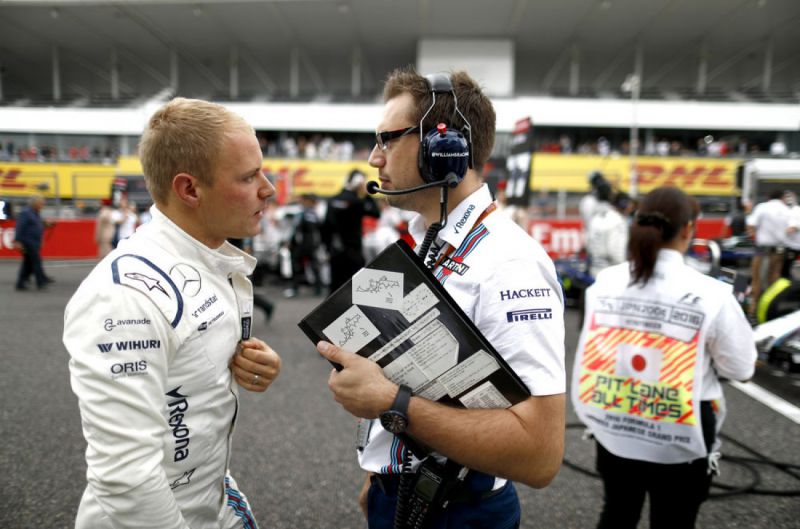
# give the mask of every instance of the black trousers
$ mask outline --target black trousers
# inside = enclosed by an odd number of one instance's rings
[[[35,278],[37,286],[42,287],[47,283],[47,279],[43,269],[42,260],[40,254],[40,249],[27,244],[24,247],[23,257],[19,271],[16,286],[19,288],[24,288],[31,274],[33,274]]]
[[[661,464],[619,457],[606,450],[600,443],[596,443],[597,451],[596,467],[602,478],[604,489],[604,506],[597,529],[635,529],[638,524],[646,494],[650,502],[650,529],[693,529],[700,506],[708,497],[712,476],[708,472],[708,462],[706,458],[700,458],[690,462],[675,464]],[[706,447],[712,447],[715,435],[715,418],[710,403],[703,401],[701,405],[701,420]]]

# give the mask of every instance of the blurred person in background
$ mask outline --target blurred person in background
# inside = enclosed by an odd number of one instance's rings
[[[751,265],[751,301],[748,307],[751,315],[755,314],[759,299],[763,291],[779,278],[783,262],[785,249],[784,242],[788,225],[789,207],[785,200],[784,191],[777,190],[770,193],[768,201],[757,204],[746,219],[746,223],[749,235],[754,238],[756,249]],[[766,263],[766,283],[763,279],[762,268]]]
[[[614,193],[611,187],[607,182],[603,181],[596,188],[597,203],[594,210],[594,214],[589,222],[586,245],[590,266],[589,270],[592,277],[596,277],[599,272],[606,268],[626,261],[626,257],[629,224],[625,215],[630,202],[628,195],[624,193]]]
[[[320,230],[321,225],[317,212],[317,198],[310,194],[303,194],[300,199],[301,210],[294,216],[291,234],[288,241],[288,248],[291,254],[292,270],[292,285],[284,291],[285,297],[294,297],[298,294],[301,284],[307,281],[310,275],[315,295],[321,295],[323,287],[320,264],[316,255],[322,242]]]
[[[798,204],[797,195],[792,191],[787,191],[783,197],[789,208],[785,240],[786,252],[781,273],[781,276],[792,281],[792,269],[800,254],[800,204]]]
[[[138,216],[135,203],[130,203],[126,195],[122,194],[120,197],[118,207],[113,211],[112,218],[116,226],[116,230],[112,244],[115,249],[120,241],[126,239],[133,235],[138,224]]]
[[[364,266],[362,222],[365,216],[378,218],[380,214],[376,201],[366,194],[366,178],[363,172],[355,169],[350,172],[342,190],[328,201],[327,212],[322,228],[322,239],[328,250],[330,266],[330,292],[334,292]]]
[[[275,190],[262,172],[262,154],[252,126],[219,104],[177,97],[153,113],[140,140],[139,153],[147,184],[155,203],[151,220],[101,261],[81,284],[65,309],[63,341],[70,355],[71,386],[78,399],[85,439],[88,483],[78,509],[76,529],[146,528],[181,529],[205,527],[219,529],[251,529],[257,527],[248,503],[228,469],[237,414],[239,387],[263,393],[280,372],[280,358],[266,343],[252,336],[253,289],[248,279],[256,259],[225,241],[229,238],[250,238],[258,233],[266,203]]]
[[[717,469],[719,443],[717,436],[726,412],[720,378],[744,381],[753,375],[756,357],[753,332],[728,284],[700,273],[684,264],[683,257],[691,243],[699,210],[697,202],[675,187],[661,187],[650,192],[641,200],[630,231],[628,250],[630,261],[602,270],[586,294],[586,318],[576,354],[571,396],[577,414],[596,439],[596,466],[604,485],[604,502],[598,529],[636,529],[646,495],[649,499],[651,529],[692,529],[701,504],[707,499],[713,472]]]
[[[98,258],[103,259],[115,246],[115,239],[117,231],[117,225],[115,221],[115,209],[112,205],[111,199],[103,199],[102,204],[96,218],[95,229],[95,242],[98,248]]]
[[[584,238],[586,238],[589,224],[593,216],[598,202],[597,195],[597,187],[602,183],[608,183],[599,171],[592,171],[588,177],[590,188],[589,192],[580,199],[578,207],[581,220],[583,224]]]
[[[45,274],[41,254],[42,240],[45,228],[52,227],[54,223],[41,218],[41,211],[45,203],[43,196],[37,194],[30,197],[27,205],[17,214],[14,238],[14,248],[21,252],[22,258],[15,287],[18,290],[27,290],[27,285],[30,275],[34,276],[38,290],[45,289],[47,285],[55,280]]]

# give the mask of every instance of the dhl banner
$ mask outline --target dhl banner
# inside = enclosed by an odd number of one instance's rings
[[[62,163],[64,164],[0,162],[0,196],[27,196],[39,191],[49,198],[101,199],[109,197],[112,182],[115,176],[142,175],[142,170],[137,156],[120,157],[117,165]],[[660,185],[674,185],[691,194],[728,196],[736,194],[735,176],[740,160],[704,158],[656,157],[638,157],[637,161],[638,191],[641,195]],[[596,170],[601,171],[609,181],[619,189],[628,190],[630,161],[627,157],[609,157],[544,153],[535,153],[532,159],[531,189],[535,191],[564,189],[568,192],[584,193],[588,191],[588,174]],[[371,179],[377,179],[377,171],[365,161],[332,161],[268,158],[263,163],[264,171],[274,177],[279,203],[284,203],[295,196],[306,194],[328,197],[338,193],[352,169],[359,169]]]
[[[351,170],[357,169],[364,173],[370,179],[378,179],[377,170],[373,168],[365,161],[331,161],[292,159],[266,158],[263,164],[263,171],[274,178],[278,203],[283,204],[296,197],[306,194],[312,194],[322,197],[329,197],[338,193],[342,188]],[[142,175],[142,169],[137,157],[121,157],[117,169],[117,175]]]
[[[115,165],[66,163],[62,164],[40,163],[7,163],[0,163],[0,196],[5,197],[20,196],[24,198],[38,192],[47,198],[70,198],[99,199],[109,197],[112,182],[115,172]]]
[[[638,194],[644,194],[657,187],[664,185],[673,185],[690,194],[696,195],[729,196],[736,194],[735,175],[741,160],[732,159],[667,157],[637,157],[636,162],[638,189]],[[619,156],[570,155],[547,153],[534,153],[531,166],[531,189],[535,191],[554,191],[563,189],[569,192],[585,193],[589,191],[588,175],[594,171],[600,171],[613,186],[627,192],[630,186],[630,158]]]

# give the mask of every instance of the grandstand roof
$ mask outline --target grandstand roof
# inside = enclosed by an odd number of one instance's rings
[[[628,97],[621,88],[626,76],[640,67],[643,99],[742,101],[788,103],[800,102],[800,2],[794,0],[329,0],[173,1],[0,0],[0,104],[23,106],[48,104],[106,106],[124,105],[164,93],[240,101],[376,101],[385,74],[396,66],[417,63],[418,44],[424,39],[508,39],[513,47],[513,96]]]

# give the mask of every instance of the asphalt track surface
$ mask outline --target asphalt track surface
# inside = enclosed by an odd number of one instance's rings
[[[296,322],[321,300],[305,292],[290,301],[281,298],[279,285],[257,289],[278,304],[272,322],[256,316],[253,333],[269,342],[283,357],[283,374],[266,393],[254,394],[242,390],[242,411],[234,442],[232,472],[247,495],[261,528],[361,528],[366,526],[355,500],[364,478],[354,459],[354,420],[332,400],[326,383],[330,368],[296,326]],[[71,528],[85,481],[84,443],[76,398],[70,390],[66,352],[61,342],[64,305],[94,263],[78,262],[47,262],[46,269],[58,281],[46,291],[15,292],[13,287],[17,263],[0,261],[0,396],[2,400],[0,459],[0,529]],[[522,528],[594,528],[601,507],[602,487],[598,480],[564,465],[550,486],[542,490],[518,486],[523,512]],[[800,465],[800,426],[728,385],[726,389],[729,413],[722,432],[769,459]],[[698,528],[800,528],[800,498],[747,493],[706,502],[700,510]],[[732,442],[723,443],[722,482],[744,487],[754,479],[746,468],[729,460],[731,456],[755,457]],[[567,428],[566,458],[589,469],[595,460],[593,443],[581,440],[582,428]],[[761,489],[799,490],[800,481],[770,466],[756,465]],[[797,380],[784,376],[782,381],[763,371],[758,378],[798,406]],[[567,313],[567,361],[569,370],[577,336],[575,313]],[[639,528],[649,528],[646,506]],[[568,405],[568,423],[577,421]],[[632,482],[649,477],[629,476]]]

